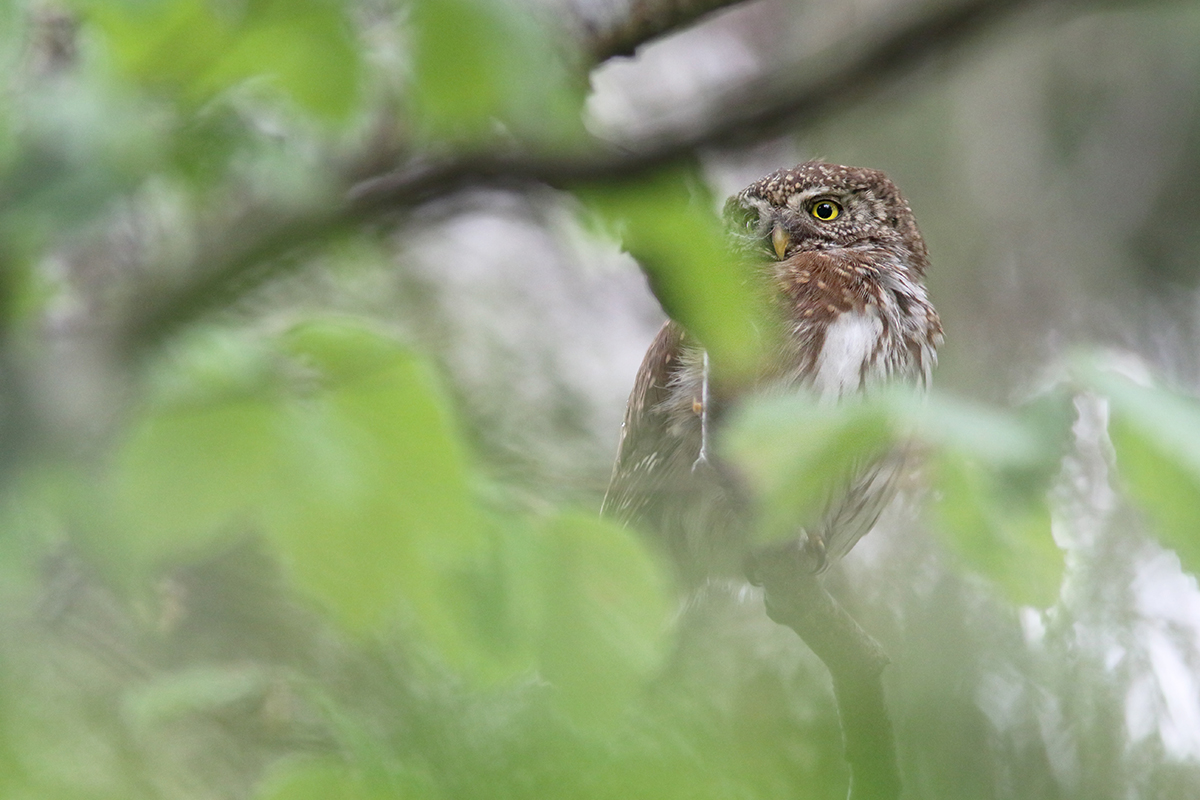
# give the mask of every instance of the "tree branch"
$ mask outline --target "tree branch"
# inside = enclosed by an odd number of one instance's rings
[[[769,548],[755,555],[752,575],[764,587],[766,608],[772,620],[792,628],[822,661],[830,671],[842,726],[846,758],[851,770],[849,800],[896,800],[901,791],[892,725],[884,694],[882,672],[889,661],[883,650],[825,590],[818,577],[802,559],[794,542],[787,545]]]
[[[159,289],[119,334],[124,352],[141,352],[209,310],[220,307],[257,286],[332,233],[372,222],[467,188],[480,186],[524,188],[538,184],[567,190],[584,183],[626,180],[691,161],[700,148],[731,145],[765,138],[785,128],[803,131],[839,107],[896,81],[933,58],[948,53],[984,29],[1025,6],[1050,4],[1055,0],[966,0],[948,7],[938,5],[907,21],[892,24],[868,37],[859,32],[828,52],[851,52],[841,64],[812,79],[810,66],[789,64],[722,99],[719,112],[708,123],[683,131],[662,133],[619,146],[593,139],[586,148],[564,156],[514,150],[474,153],[415,163],[356,183],[341,202],[303,214],[283,215],[232,231],[217,238],[216,252],[202,252],[180,272],[196,278],[170,293]],[[695,18],[698,9],[718,6],[715,0],[693,3],[679,2],[675,26]],[[657,25],[644,25],[621,41],[634,44],[671,28],[661,19]]]
[[[632,55],[638,46],[663,35],[675,32],[716,10],[743,2],[743,0],[622,0],[609,0],[601,3],[578,0],[572,3],[574,36],[593,63],[601,63],[613,57]]]

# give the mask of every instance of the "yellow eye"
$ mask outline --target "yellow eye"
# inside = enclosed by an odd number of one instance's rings
[[[841,207],[835,202],[828,200],[823,200],[814,204],[810,211],[813,217],[821,221],[826,222],[836,219],[841,214]]]

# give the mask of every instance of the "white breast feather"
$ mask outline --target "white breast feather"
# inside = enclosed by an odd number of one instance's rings
[[[880,318],[874,313],[846,312],[838,316],[827,328],[818,360],[813,385],[822,398],[837,398],[860,389],[864,373],[863,366],[873,355],[883,327]]]

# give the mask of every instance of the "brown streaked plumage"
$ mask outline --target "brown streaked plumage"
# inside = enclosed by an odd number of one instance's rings
[[[781,327],[777,351],[759,376],[760,387],[802,388],[830,401],[893,381],[927,386],[943,331],[921,280],[929,266],[927,250],[909,206],[894,184],[880,171],[813,162],[770,174],[729,199],[726,206],[735,257],[755,257],[757,272],[776,309]],[[740,569],[754,519],[733,472],[718,458],[709,457],[703,427],[716,421],[736,396],[709,397],[705,351],[675,321],[666,322],[645,356],[628,403],[618,454],[602,513],[651,534],[666,548],[687,583]],[[895,491],[895,478],[905,465],[903,455],[896,452],[837,480],[818,524],[797,533],[801,549],[817,570],[849,551],[873,524]]]

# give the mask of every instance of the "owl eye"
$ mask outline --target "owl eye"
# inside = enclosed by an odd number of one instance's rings
[[[751,231],[755,229],[758,225],[759,219],[759,213],[757,209],[736,204],[732,199],[726,208],[726,215],[733,227]]]
[[[811,207],[810,212],[814,218],[824,222],[832,221],[840,215],[842,209],[840,205],[833,201],[829,200],[822,200],[817,202]]]

